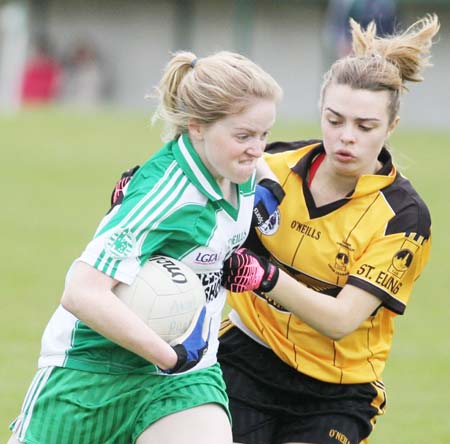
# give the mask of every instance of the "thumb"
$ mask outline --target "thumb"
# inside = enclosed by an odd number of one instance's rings
[[[202,305],[195,313],[193,317],[190,325],[188,329],[180,336],[172,340],[172,341],[168,344],[172,346],[183,343],[187,340],[193,336],[197,336],[198,338],[199,333],[203,332],[205,315],[206,315],[206,306]]]
[[[210,337],[211,330],[212,318],[211,317],[207,317],[209,318],[203,323],[202,334],[202,339],[206,342],[208,342]],[[206,312],[206,307],[205,310]]]

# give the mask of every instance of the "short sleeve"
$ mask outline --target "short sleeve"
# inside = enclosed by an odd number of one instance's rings
[[[180,196],[188,185],[188,181],[180,170],[170,171],[156,171],[161,165],[151,165],[155,174],[149,175],[144,168],[139,169],[129,184],[122,203],[116,207],[104,217],[99,226],[94,237],[82,254],[80,259],[113,278],[128,284],[132,283],[142,264],[146,259],[159,249],[169,235],[167,231],[159,229],[164,219],[175,210]]]
[[[367,291],[380,299],[385,307],[398,314],[403,314],[415,282],[420,275],[429,257],[431,242],[431,235],[428,239],[416,233],[395,233],[381,238],[374,241],[358,261],[354,265],[350,273],[347,283]]]
[[[146,250],[142,249],[143,244],[149,233],[149,225],[144,223],[132,223],[132,214],[144,197],[142,193],[136,193],[131,197],[127,197],[122,205],[116,207],[102,220],[94,238],[89,242],[79,259],[117,280],[128,284],[132,283],[146,257],[151,256],[152,248],[157,249],[158,238],[156,233],[152,234],[153,242],[145,242]]]

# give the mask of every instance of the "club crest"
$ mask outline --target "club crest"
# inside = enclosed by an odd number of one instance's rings
[[[263,234],[268,236],[272,235],[276,233],[280,225],[280,217],[281,219],[280,213],[278,208],[270,217],[267,221],[257,228]]]

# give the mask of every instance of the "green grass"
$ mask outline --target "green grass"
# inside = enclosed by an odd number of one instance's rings
[[[7,426],[18,412],[28,385],[35,371],[42,331],[59,301],[66,270],[73,259],[79,255],[108,206],[109,195],[115,180],[124,169],[144,161],[155,148],[160,146],[158,130],[149,126],[149,115],[111,111],[88,114],[49,109],[23,112],[15,116],[0,116],[1,174],[3,204],[1,222],[2,241],[0,357],[0,442],[5,442],[9,434]],[[434,238],[431,261],[417,284],[405,316],[397,318],[393,350],[384,375],[389,397],[389,407],[385,417],[381,418],[370,442],[374,444],[449,443],[450,439],[447,423],[450,410],[450,386],[447,381],[450,370],[450,357],[447,292],[450,285],[448,262],[450,243],[446,222],[449,216],[447,191],[450,184],[450,133],[400,129],[392,140],[395,158],[404,166],[403,171],[413,182],[431,208]],[[276,125],[271,140],[289,140],[318,137],[318,127],[286,122]]]

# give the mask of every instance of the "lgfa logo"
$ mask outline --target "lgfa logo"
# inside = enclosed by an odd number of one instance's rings
[[[198,252],[197,255],[194,260],[195,263],[204,264],[212,264],[217,262],[219,258],[219,257],[218,253],[208,253]]]

